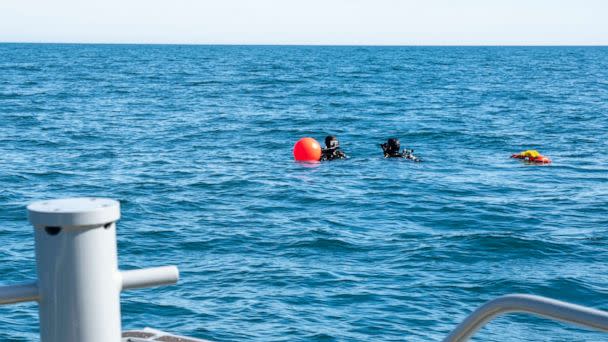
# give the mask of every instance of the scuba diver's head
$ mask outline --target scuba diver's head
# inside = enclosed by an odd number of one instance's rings
[[[395,138],[389,138],[387,141],[386,146],[387,144],[387,152],[392,153],[398,153],[400,150],[400,143],[399,139]]]
[[[336,149],[339,147],[339,143],[338,139],[334,136],[327,136],[325,139],[325,144],[327,149]]]

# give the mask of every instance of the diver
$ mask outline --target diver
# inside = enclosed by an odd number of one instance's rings
[[[422,161],[421,159],[413,154],[415,150],[411,149],[405,149],[401,153],[401,148],[399,140],[395,138],[389,138],[386,143],[380,144],[384,154],[384,158],[403,158],[418,162]]]
[[[327,136],[325,139],[325,143],[326,147],[322,149],[321,158],[320,156],[320,161],[328,161],[338,159],[346,159],[347,157],[346,155],[340,148],[338,139],[334,136]]]

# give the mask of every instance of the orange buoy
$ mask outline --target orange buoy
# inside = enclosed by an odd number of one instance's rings
[[[541,155],[537,157],[530,160],[536,163],[548,164],[551,163],[551,160],[547,157]]]
[[[313,162],[318,162],[321,157],[321,147],[319,143],[314,139],[309,137],[305,137],[297,141],[293,149],[293,154],[296,161]]]

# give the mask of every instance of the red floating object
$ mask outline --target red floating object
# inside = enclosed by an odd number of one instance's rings
[[[526,162],[540,164],[547,164],[551,163],[551,159],[542,155],[536,150],[528,150],[520,153],[511,155],[511,158],[521,159]]]
[[[321,157],[321,147],[319,143],[314,139],[309,137],[305,137],[297,141],[294,146],[293,151],[294,157],[296,161],[313,162],[318,162]]]
[[[551,160],[547,157],[541,155],[535,158],[530,159],[530,161],[536,163],[547,164],[551,163]]]

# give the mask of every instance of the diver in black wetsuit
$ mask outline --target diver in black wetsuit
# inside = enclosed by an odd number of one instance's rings
[[[415,151],[412,149],[406,149],[401,152],[399,139],[393,138],[389,138],[386,143],[380,144],[380,145],[383,150],[384,156],[386,158],[403,158],[418,162],[423,161],[412,153]]]
[[[328,136],[325,138],[325,142],[326,148],[322,148],[322,154],[320,160],[323,161],[328,161],[336,159],[346,159],[347,157],[346,155],[340,148],[338,139],[334,136]]]

